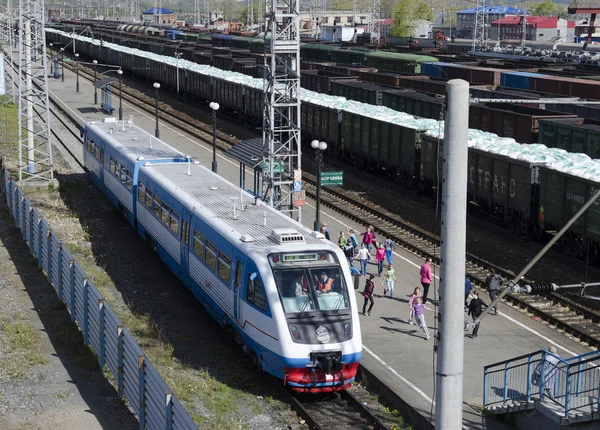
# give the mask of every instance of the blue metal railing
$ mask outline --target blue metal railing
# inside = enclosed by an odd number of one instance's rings
[[[133,338],[66,247],[52,230],[50,225],[43,217],[5,170],[3,184],[10,215],[15,221],[30,249],[31,254],[37,258],[39,267],[43,269],[61,301],[65,304],[72,318],[83,332],[85,344],[90,346],[98,357],[101,370],[106,365],[117,381],[119,399],[127,398],[138,417],[140,429],[193,430],[198,428],[181,404],[173,395],[167,384],[148,360]]]
[[[587,407],[598,412],[600,405],[600,369],[599,365],[600,351],[595,351],[571,358],[562,358],[545,350],[541,350],[493,364],[484,367],[484,383],[483,402],[485,406],[537,400],[544,401],[547,397],[565,409],[564,416],[567,417],[571,411]]]

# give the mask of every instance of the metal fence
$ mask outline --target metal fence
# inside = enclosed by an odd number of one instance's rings
[[[69,251],[24,193],[5,170],[3,184],[10,215],[15,221],[30,249],[31,254],[37,258],[39,267],[43,269],[61,301],[65,303],[71,317],[83,332],[85,345],[90,345],[98,358],[102,370],[106,364],[118,383],[118,394],[120,399],[127,398],[138,417],[140,429],[150,429],[185,430],[198,428],[137,344]]]
[[[529,402],[536,399],[542,402],[547,397],[564,408],[564,418],[568,417],[570,412],[583,409],[597,413],[600,409],[600,370],[597,361],[600,357],[600,351],[595,351],[571,358],[562,358],[545,350],[541,350],[532,353],[489,365],[484,367],[484,389],[483,400],[484,406],[499,404],[505,405],[517,402]]]

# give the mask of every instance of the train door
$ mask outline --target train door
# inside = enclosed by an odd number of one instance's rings
[[[182,217],[180,237],[181,257],[181,278],[185,285],[189,286],[189,251],[190,233],[190,229],[191,215],[184,209],[182,212]]]
[[[242,276],[243,262],[239,258],[235,258],[235,273],[233,289],[234,293],[233,295],[234,305],[234,317],[237,322],[241,324],[242,314],[242,301],[243,297],[242,280]]]

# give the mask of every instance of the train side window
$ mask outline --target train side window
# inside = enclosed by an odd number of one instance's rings
[[[162,202],[162,207],[161,218],[164,224],[168,226],[169,225],[169,221],[170,209],[168,205],[164,202]]]
[[[138,186],[138,191],[137,196],[138,194],[138,200],[143,204],[145,200],[145,186],[144,184],[140,182]]]
[[[103,164],[104,164],[104,149],[102,148],[100,148],[100,163]]]
[[[241,285],[242,269],[242,265],[241,261],[237,260],[236,267],[235,284],[234,288],[239,288]]]
[[[179,220],[178,216],[175,212],[171,211],[170,218],[170,228],[172,232],[176,235],[178,234],[179,224]]]
[[[126,184],[125,182],[126,187],[130,190],[132,190],[132,173],[128,170],[126,170]]]
[[[181,240],[186,244],[186,248],[189,244],[189,230],[190,226],[188,222],[184,219],[182,221]]]
[[[147,189],[145,203],[146,207],[150,209],[150,210],[152,209],[153,199],[153,193],[151,190]]]
[[[223,252],[219,252],[218,267],[218,275],[229,287],[231,278],[231,258]]]
[[[202,260],[204,260],[205,256],[205,245],[204,243],[205,239],[204,235],[197,231],[194,231],[194,244],[193,246],[194,254]]]
[[[115,161],[111,156],[110,158],[110,165],[109,169],[111,173],[112,174],[114,175],[116,170],[116,166]]]
[[[127,174],[128,172],[125,166],[121,166],[119,176],[121,183],[126,184],[127,180]]]
[[[217,249],[215,245],[209,241],[207,239],[206,244],[206,256],[205,260],[207,265],[214,271],[216,271],[217,261]]]
[[[154,197],[153,208],[154,213],[160,220],[161,216],[161,199],[156,194]]]
[[[247,293],[247,302],[253,305],[259,309],[266,312],[267,310],[267,303],[265,294],[263,286],[261,281],[259,277],[251,275],[249,277]]]

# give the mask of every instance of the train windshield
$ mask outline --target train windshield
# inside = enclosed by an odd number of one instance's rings
[[[285,313],[300,313],[313,311],[328,312],[335,312],[349,309],[349,301],[347,289],[342,272],[339,266],[322,266],[317,267],[283,267],[274,270],[274,274]]]

